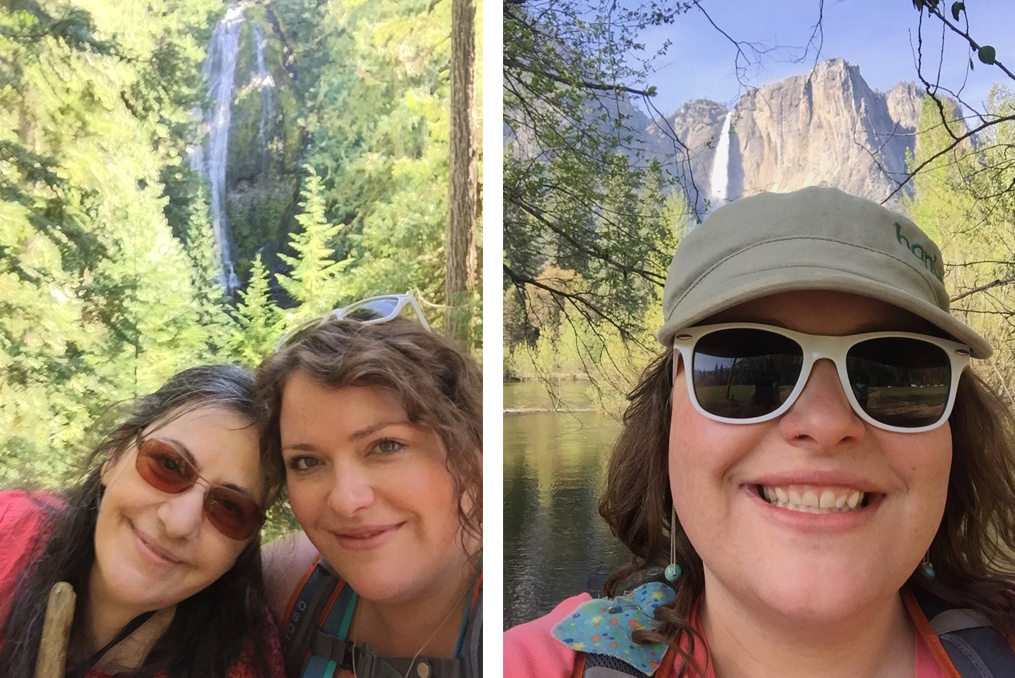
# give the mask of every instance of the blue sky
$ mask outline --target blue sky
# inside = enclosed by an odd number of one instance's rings
[[[865,80],[875,89],[887,90],[901,80],[917,81],[914,56],[918,15],[910,0],[825,0],[823,58],[840,57],[858,64]],[[736,50],[695,8],[669,26],[650,28],[641,38],[653,50],[669,39],[672,43],[667,54],[657,61],[658,70],[648,81],[659,89],[654,104],[666,115],[690,99],[705,98],[729,104],[737,99],[741,91],[734,70]],[[804,46],[818,17],[818,0],[703,0],[702,5],[719,27],[734,38],[771,47],[778,45]],[[1011,0],[964,0],[969,12],[970,34],[981,43],[995,46],[998,59],[1011,69],[1015,66],[1015,3]],[[746,77],[755,86],[808,71],[815,60],[813,52],[804,63],[792,63],[792,55],[782,51],[757,61],[751,53],[752,66]],[[967,46],[950,32],[946,35],[942,84],[960,87],[967,67]],[[1007,80],[1001,71],[978,62],[969,76],[962,98],[977,106],[985,100],[993,82]],[[936,72],[941,45],[940,21],[924,19],[925,74]],[[952,0],[941,0],[947,11]]]

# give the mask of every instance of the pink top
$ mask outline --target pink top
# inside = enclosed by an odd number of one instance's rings
[[[550,635],[553,627],[570,614],[581,604],[592,599],[587,593],[564,600],[547,615],[504,632],[504,678],[569,678],[573,673],[577,653]],[[935,659],[921,633],[916,633],[916,678],[948,678],[953,674],[945,672]],[[693,656],[700,666],[706,666],[705,646],[698,642]],[[710,664],[708,670],[702,678],[716,678]],[[696,631],[704,636],[693,615],[691,621]],[[661,676],[666,673],[676,674],[660,669],[655,676]],[[919,620],[915,620],[919,632],[923,628]],[[907,605],[912,616],[912,609]]]
[[[48,493],[19,491],[0,492],[0,628],[6,620],[14,593],[13,587],[17,579],[34,557],[38,556],[44,544],[47,533],[45,505],[60,506],[60,500]],[[226,671],[226,678],[285,678],[285,674],[277,622],[273,614],[266,608],[265,613],[269,618],[268,633],[265,639],[270,676],[260,677],[255,674],[251,660],[255,640],[250,638],[240,658]],[[94,669],[87,674],[86,678],[110,678],[120,674]],[[163,671],[157,678],[168,678]]]

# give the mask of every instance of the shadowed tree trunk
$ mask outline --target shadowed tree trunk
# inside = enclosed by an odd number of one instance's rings
[[[470,314],[469,304],[474,281],[470,255],[476,214],[477,194],[477,159],[472,122],[474,90],[475,30],[475,8],[473,0],[452,0],[451,112],[450,125],[450,215],[446,246],[446,296],[448,308],[446,320],[447,334],[464,345],[469,341]]]

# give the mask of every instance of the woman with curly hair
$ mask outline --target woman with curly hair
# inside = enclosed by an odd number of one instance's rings
[[[274,607],[286,623],[285,648],[289,678],[354,675],[358,678],[446,677],[477,678],[481,675],[482,421],[481,378],[478,366],[468,355],[431,330],[412,295],[393,295],[360,302],[314,321],[280,343],[279,350],[257,369],[258,391],[272,412],[265,445],[276,449],[285,463],[288,500],[303,531],[265,547],[266,581]],[[400,311],[412,308],[418,319],[402,318]]]
[[[1009,675],[1015,663],[1009,641],[1015,634],[1015,457],[1012,416],[1004,403],[968,366],[969,358],[987,358],[992,350],[985,340],[950,314],[940,251],[907,217],[832,188],[810,188],[787,194],[760,194],[720,208],[679,244],[665,285],[660,340],[666,349],[646,370],[633,393],[611,459],[600,513],[633,557],[606,582],[606,599],[572,598],[542,618],[506,632],[504,677],[531,676],[823,676],[943,677]]]

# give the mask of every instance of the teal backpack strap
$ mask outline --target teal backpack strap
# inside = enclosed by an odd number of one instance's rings
[[[466,621],[464,631],[461,635],[456,654],[464,663],[465,678],[479,678],[483,676],[482,667],[483,607],[482,594],[480,590],[478,597],[474,599]]]
[[[286,672],[288,676],[295,677],[301,676],[308,661],[314,637],[317,632],[317,620],[331,613],[335,604],[334,594],[341,580],[322,558],[299,592],[286,625],[283,643]]]
[[[353,644],[347,638],[358,596],[322,558],[300,591],[287,624],[284,644],[286,672],[290,678],[332,678],[341,668],[350,672],[354,666],[358,678],[401,678],[409,673],[430,678],[482,678],[482,596],[481,579],[475,586],[471,605],[460,630],[455,659],[420,656],[413,662],[408,658],[380,657],[370,649],[369,644]]]
[[[981,612],[971,609],[955,608],[927,591],[913,587],[912,591],[920,607],[932,626],[954,667],[963,678],[1015,678],[1015,651],[1004,636]]]

